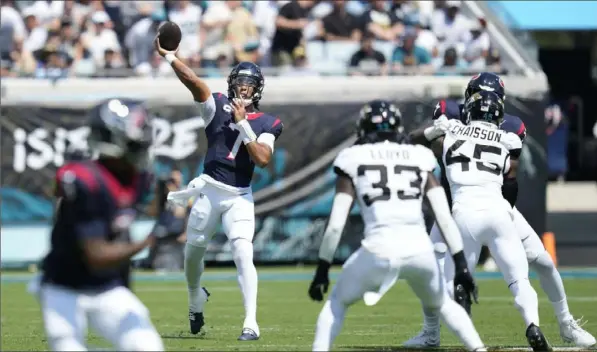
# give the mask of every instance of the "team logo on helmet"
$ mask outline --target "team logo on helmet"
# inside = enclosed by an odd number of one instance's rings
[[[479,78],[481,74],[479,74],[481,73],[477,74],[471,78],[471,81],[475,80]]]
[[[502,88],[506,88],[505,87],[503,80],[501,78],[497,79],[499,80],[499,83]]]

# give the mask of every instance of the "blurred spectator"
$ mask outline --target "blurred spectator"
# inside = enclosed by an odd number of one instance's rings
[[[81,41],[78,34],[75,30],[72,21],[68,18],[63,18],[60,23],[59,35],[60,37],[59,51],[64,52],[72,61],[71,70],[74,74],[86,76],[92,74],[95,70],[95,63],[90,53]]]
[[[230,69],[232,65],[232,59],[221,53],[218,57],[215,62],[215,66],[207,67],[202,70],[202,76],[205,77],[217,78],[226,77],[229,73]]]
[[[293,52],[293,65],[286,70],[283,74],[285,76],[295,76],[308,77],[319,76],[319,73],[315,71],[310,68],[308,62],[305,49],[303,46],[298,46]]]
[[[311,0],[294,0],[281,7],[276,20],[276,31],[272,43],[272,62],[274,66],[283,66],[292,64],[292,53],[294,49],[300,45],[303,37],[303,29],[309,24],[308,17],[310,9],[313,4]]]
[[[15,7],[14,1],[8,0],[0,0],[0,58],[2,69],[2,76],[7,76],[9,71],[13,69],[16,62],[19,58],[23,40],[25,39],[27,32],[21,15]]]
[[[501,59],[500,54],[498,49],[494,48],[490,48],[488,55],[486,59],[486,66],[487,66],[486,70],[491,72],[498,73],[504,73],[504,71],[502,67],[501,66]]]
[[[223,1],[221,2],[217,1],[210,4],[202,18],[201,24],[202,28],[202,39],[203,43],[202,54],[202,67],[215,67],[217,64],[217,58],[222,55],[229,57],[232,55],[232,47],[226,41],[227,34],[226,30],[232,19],[232,9],[238,5],[239,1],[233,1],[232,7],[228,2]]]
[[[413,26],[416,33],[416,38],[415,45],[419,47],[423,48],[433,56],[431,57],[437,57],[439,54],[438,45],[438,41],[435,35],[429,28],[427,20],[423,17],[412,15],[407,22],[408,26]]]
[[[60,17],[63,16],[64,6],[63,1],[55,1],[37,0],[39,1],[34,1],[31,5],[27,7],[28,11],[38,19],[39,25],[52,30],[56,30],[59,29],[60,21]],[[25,12],[23,9],[23,13]]]
[[[469,30],[469,21],[460,12],[461,1],[458,0],[454,1],[445,1],[445,8],[436,9],[433,15],[431,28],[440,42],[442,43],[443,48],[456,47],[459,53],[462,52],[464,44],[468,39],[470,35]]]
[[[467,61],[472,69],[483,70],[486,65],[486,61],[490,47],[490,40],[489,35],[485,30],[485,26],[486,22],[482,19],[473,20],[470,25],[470,30],[471,36],[469,40],[466,44],[465,50],[463,55],[465,60]]]
[[[376,40],[393,41],[402,33],[404,29],[403,22],[396,16],[394,12],[386,9],[386,0],[372,0],[370,3],[371,8],[363,15],[363,32],[371,32]]]
[[[276,0],[266,0],[264,1],[256,1],[253,10],[253,18],[259,32],[260,40],[259,52],[260,60],[260,64],[263,66],[271,66],[271,57],[270,52],[272,45],[272,41],[276,31],[276,18],[279,8]]]
[[[258,59],[259,38],[257,28],[249,11],[243,7],[241,1],[225,1],[231,12],[231,19],[226,28],[226,42],[230,43],[234,51],[234,57],[236,62],[248,61],[257,63]]]
[[[392,0],[390,11],[397,20],[403,22],[403,23],[408,22],[412,16],[420,17],[419,12],[418,4],[422,1],[398,0]]]
[[[115,32],[109,27],[111,26],[110,19],[106,12],[102,11],[97,11],[92,14],[91,19],[93,25],[89,30],[82,34],[81,38],[85,47],[87,47],[90,52],[97,67],[104,67],[104,57],[106,50],[111,49],[120,56],[121,48]]]
[[[350,60],[350,67],[354,69],[358,69],[358,71],[352,71],[351,75],[360,75],[364,74],[369,75],[383,75],[387,74],[387,64],[385,56],[379,51],[374,49],[373,44],[373,36],[369,33],[368,35],[364,35],[361,41],[361,48],[353,54]]]
[[[439,66],[440,71],[435,74],[437,75],[453,75],[467,68],[467,64],[460,58],[455,48],[449,48],[444,51],[444,56],[443,61],[440,67]]]
[[[360,40],[361,34],[359,22],[357,18],[346,11],[346,0],[333,0],[334,8],[332,12],[323,18],[324,39],[328,41],[356,41]]]
[[[40,78],[57,79],[66,77],[68,73],[69,59],[66,53],[58,51],[56,46],[54,44],[50,44],[39,51],[38,58],[39,56],[38,66],[35,72],[35,77]]]
[[[186,62],[193,67],[199,67],[200,63],[200,24],[202,12],[201,8],[187,0],[168,0],[169,8],[168,15],[169,19],[180,27],[182,34],[182,39],[179,46],[178,57]],[[228,2],[212,2],[211,6],[218,4],[224,4]]]
[[[416,67],[420,68],[422,72],[426,72],[430,71],[431,65],[431,55],[424,49],[415,45],[416,37],[416,33],[412,31],[408,31],[403,37],[400,45],[393,50],[392,61],[393,69],[399,71],[406,67]]]
[[[43,47],[46,41],[47,37],[47,31],[45,27],[41,26],[33,8],[29,7],[24,9],[22,13],[25,23],[27,34],[25,40],[23,44],[23,49],[27,51],[32,52],[39,49]]]
[[[155,52],[153,42],[157,34],[157,30],[161,22],[166,21],[166,16],[165,11],[160,9],[153,12],[149,18],[142,19],[133,25],[126,34],[124,44],[128,50],[128,59],[130,65],[138,75],[147,75],[151,74],[154,68],[152,65]],[[169,64],[164,61],[158,60],[158,66],[160,71],[170,69]]]

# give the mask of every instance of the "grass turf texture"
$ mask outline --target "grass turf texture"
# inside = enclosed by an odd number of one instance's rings
[[[151,311],[153,321],[163,338],[167,350],[283,351],[287,350],[302,351],[310,350],[313,339],[315,324],[321,305],[308,299],[307,290],[312,269],[262,269],[260,274],[258,317],[262,338],[255,342],[236,342],[242,328],[243,314],[242,300],[233,270],[208,270],[202,281],[212,294],[205,310],[207,324],[204,335],[196,336],[188,334],[187,299],[186,287],[181,275],[145,276],[134,284],[135,291]],[[419,331],[422,318],[420,304],[405,282],[401,281],[374,307],[366,307],[361,302],[350,308],[342,331],[333,350],[400,350],[399,345]],[[473,307],[473,320],[485,344],[494,348],[519,346],[526,350],[525,327],[505,284],[501,279],[480,279],[480,304]],[[25,283],[10,279],[13,274],[3,275],[1,291],[1,350],[47,350],[38,303],[32,296],[26,293]],[[578,318],[582,316],[590,322],[583,327],[593,334],[597,333],[597,278],[564,279],[571,310]],[[551,305],[542,291],[537,280],[533,280],[533,285],[539,294],[542,329],[553,346],[563,346]],[[445,328],[442,328],[442,344],[447,350],[461,345]],[[90,346],[104,348],[110,345],[91,333],[88,340]]]

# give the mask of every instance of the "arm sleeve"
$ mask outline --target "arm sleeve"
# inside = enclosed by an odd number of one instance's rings
[[[332,263],[336,249],[341,238],[342,233],[353,202],[353,198],[351,195],[344,193],[336,193],[334,198],[330,217],[325,231],[323,237],[319,252],[319,258],[329,263]]]
[[[274,148],[274,143],[276,139],[276,138],[273,134],[269,133],[261,133],[257,139],[257,142],[264,144],[270,147],[270,148],[273,154]]]
[[[349,148],[341,151],[336,158],[333,163],[333,169],[337,176],[346,176],[352,180],[355,172],[353,171],[355,163],[354,160],[355,155],[351,152],[351,148]]]
[[[517,179],[515,178],[505,178],[503,183],[502,190],[502,194],[505,199],[510,203],[512,207],[514,207],[517,199],[518,190],[518,186]]]
[[[196,102],[197,105],[199,109],[199,116],[200,116],[204,119],[206,126],[210,124],[213,119],[215,115],[216,109],[216,103],[213,94],[208,97],[208,99],[204,102]]]

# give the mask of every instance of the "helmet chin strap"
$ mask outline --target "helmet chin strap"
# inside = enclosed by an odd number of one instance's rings
[[[250,106],[253,102],[252,99],[239,99],[244,103],[245,107],[246,107]]]

